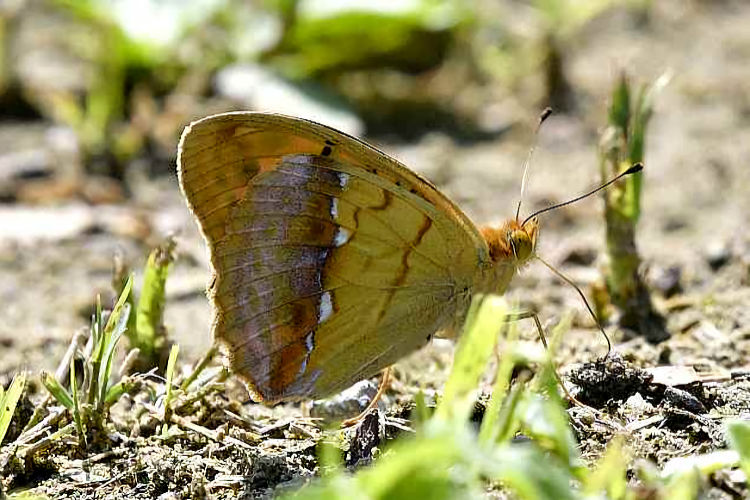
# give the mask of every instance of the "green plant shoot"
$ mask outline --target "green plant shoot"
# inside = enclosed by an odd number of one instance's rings
[[[632,175],[603,192],[605,207],[607,262],[605,270],[605,282],[609,301],[620,311],[620,325],[638,331],[650,341],[657,342],[669,337],[664,326],[664,320],[654,309],[647,289],[639,274],[641,260],[636,246],[636,228],[641,212],[640,202],[643,172]],[[668,82],[668,77],[664,76],[651,85],[642,85],[634,98],[632,88],[626,76],[622,75],[613,90],[608,116],[608,125],[602,134],[599,149],[601,177],[605,180],[610,179],[636,163],[643,163],[645,155],[645,141],[648,124],[653,112],[653,95]],[[600,316],[606,316],[603,300],[599,300]]]

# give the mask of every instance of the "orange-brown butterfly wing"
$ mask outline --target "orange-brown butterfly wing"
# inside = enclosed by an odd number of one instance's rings
[[[262,113],[230,113],[199,120],[186,129],[180,144],[178,166],[181,187],[209,245],[215,282],[209,292],[215,309],[214,338],[224,346],[234,372],[244,378],[257,398],[268,402],[314,398],[331,394],[375,373],[422,345],[433,332],[449,323],[466,308],[477,269],[488,257],[487,244],[467,217],[429,183],[383,153],[343,133],[306,120]]]

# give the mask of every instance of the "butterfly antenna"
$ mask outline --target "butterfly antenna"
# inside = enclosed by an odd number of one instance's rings
[[[537,255],[534,257],[541,262],[559,278],[571,286],[577,291],[598,328],[604,337],[607,343],[607,352],[604,358],[609,357],[612,347],[612,345],[609,337],[602,326],[600,322],[581,289],[569,278],[553,266]]]
[[[520,213],[521,206],[525,191],[531,159],[536,146],[537,145],[539,133],[541,126],[544,122],[552,113],[552,108],[546,107],[539,116],[539,120],[535,130],[531,146],[528,153],[524,164],[520,195],[517,207],[515,220],[518,221]]]
[[[643,170],[643,164],[639,162],[634,164],[625,171],[596,188],[573,199],[554,205],[544,208],[533,213],[524,220],[522,226],[535,217],[543,213],[553,210],[575,203],[592,195],[604,189],[626,176],[639,172]]]

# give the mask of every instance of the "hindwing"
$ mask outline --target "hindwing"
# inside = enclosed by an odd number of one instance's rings
[[[245,380],[257,399],[270,403],[327,396],[379,371],[424,344],[435,331],[449,324],[467,308],[477,269],[489,259],[487,245],[471,221],[430,183],[385,154],[341,132],[307,120],[263,113],[228,113],[196,121],[185,130],[179,146],[178,167],[180,185],[208,243],[214,276],[209,294],[214,306],[213,335],[223,346],[234,372]]]

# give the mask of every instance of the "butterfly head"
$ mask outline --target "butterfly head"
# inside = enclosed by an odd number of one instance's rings
[[[513,219],[509,220],[500,227],[483,227],[481,232],[487,242],[490,252],[490,258],[495,264],[506,263],[519,267],[525,264],[534,254],[536,247],[539,224],[537,218],[532,218],[523,223]]]
[[[538,219],[535,218],[530,220],[523,225],[518,225],[507,230],[506,237],[516,262],[519,266],[524,263],[533,256],[536,246],[538,230]]]

